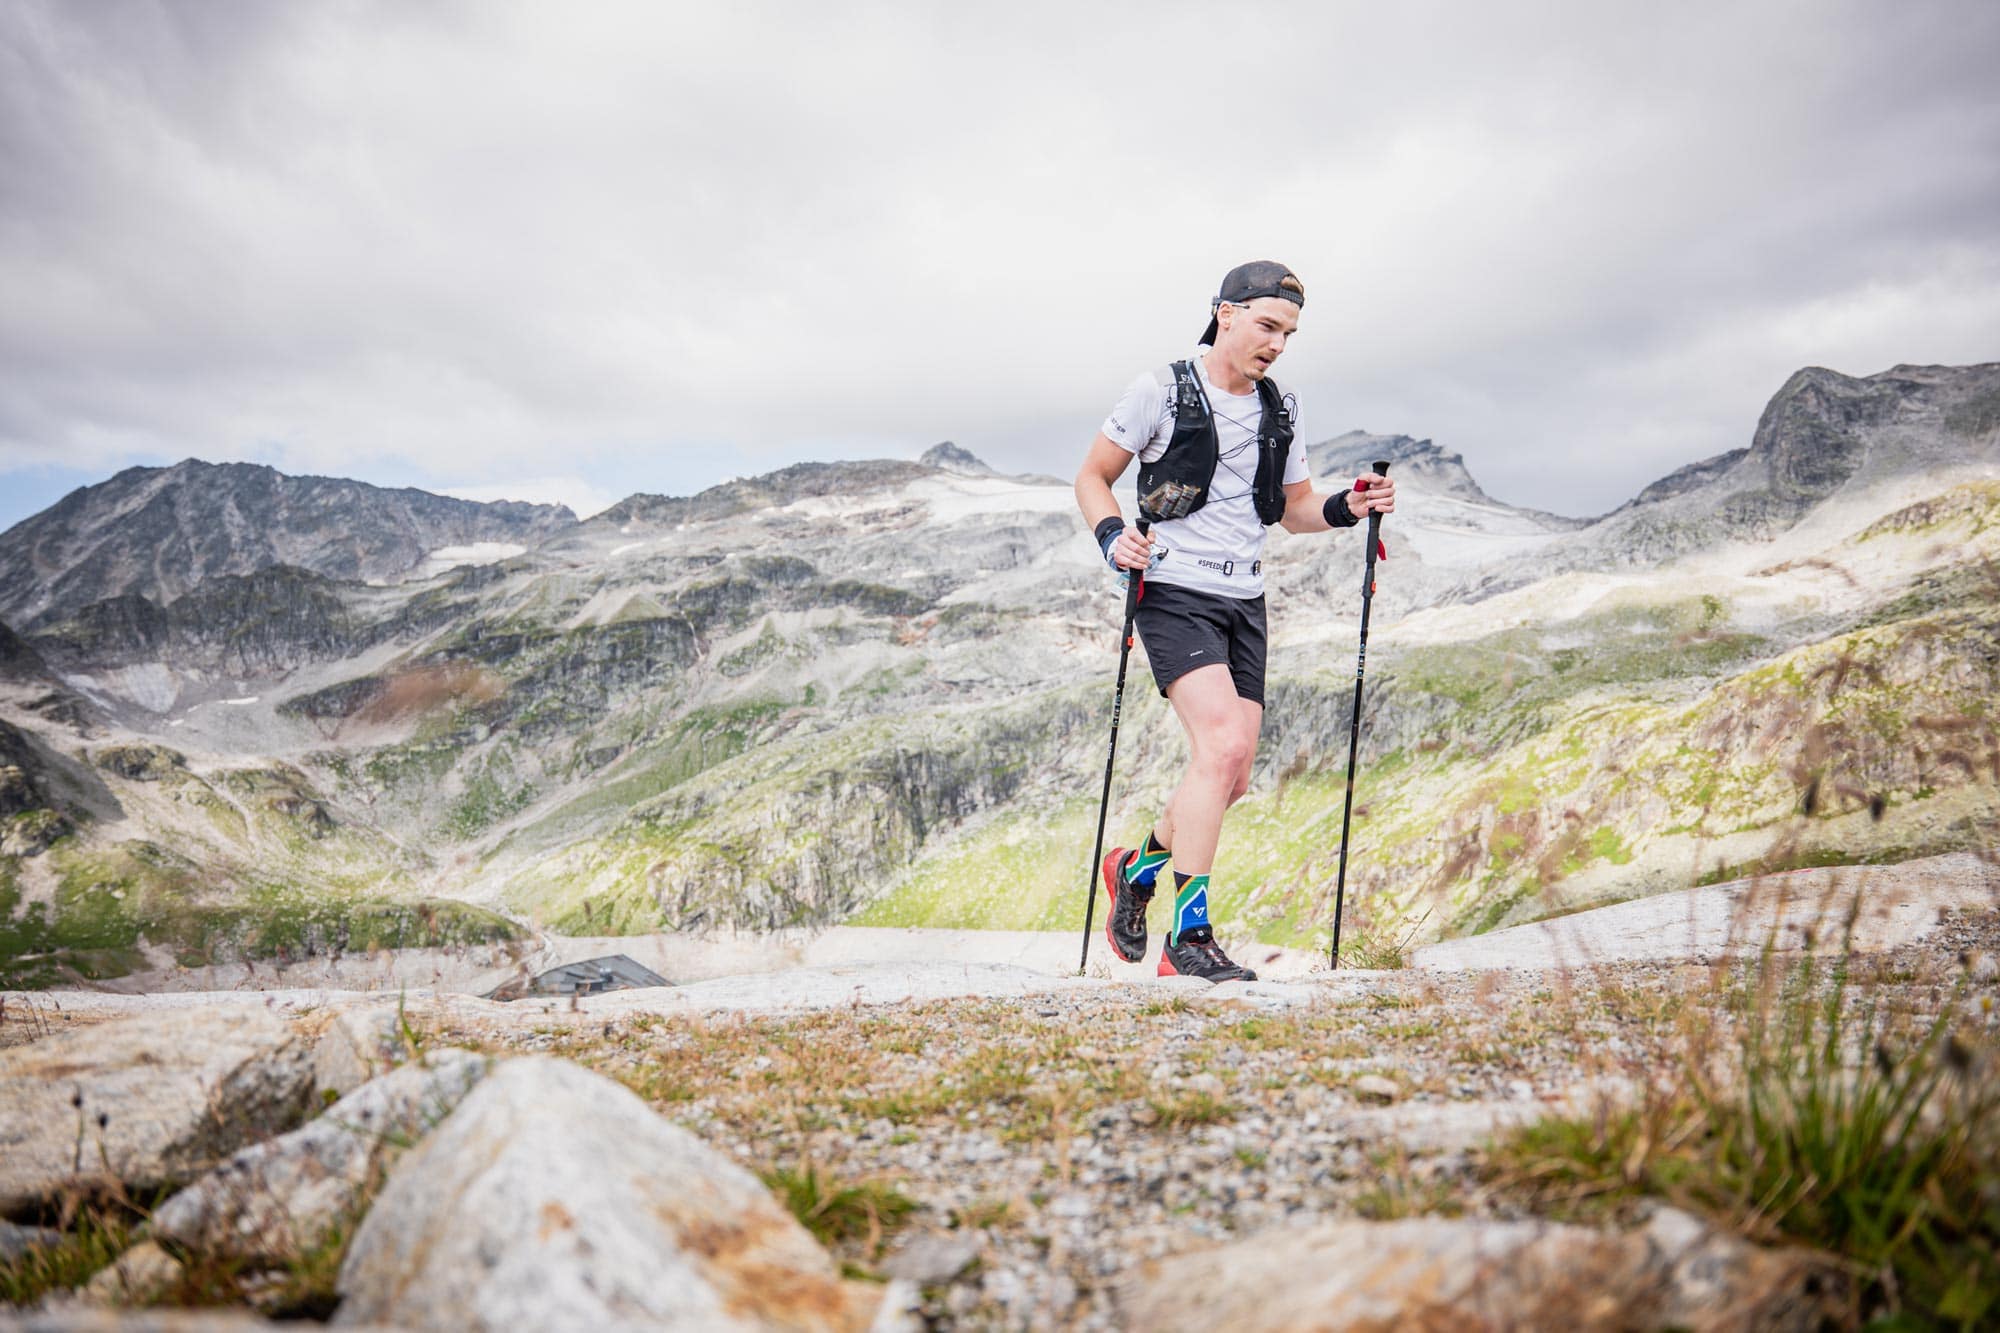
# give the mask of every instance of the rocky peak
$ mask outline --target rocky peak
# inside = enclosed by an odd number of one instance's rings
[[[995,475],[994,469],[970,452],[949,441],[943,441],[925,451],[918,459],[919,464],[946,471],[968,475],[986,476]]]
[[[1314,473],[1350,477],[1367,473],[1375,460],[1389,461],[1393,476],[1420,478],[1427,490],[1479,503],[1496,504],[1472,478],[1460,454],[1440,448],[1431,439],[1418,439],[1405,435],[1385,435],[1356,430],[1308,447],[1308,454]]]
[[[44,680],[49,678],[47,667],[35,649],[17,635],[4,623],[0,621],[0,680]]]
[[[1862,378],[1808,366],[1792,374],[1765,406],[1750,444],[1678,469],[1645,488],[1630,502],[1591,524],[1575,541],[1543,555],[1546,570],[1647,567],[1736,540],[1773,540],[1844,490],[1930,475],[1938,469],[2000,464],[2000,365],[1901,367]]]
[[[1922,472],[1939,465],[2000,461],[2000,363],[1960,367],[1903,365],[1866,377],[1852,377],[1821,367],[1807,367],[1793,374],[1767,404],[1740,470],[1730,477],[1733,486],[1765,486],[1774,502],[1803,510],[1832,494],[1851,480],[1874,481]]]
[[[0,622],[0,684],[9,687],[0,693],[6,703],[17,704],[26,711],[58,724],[83,732],[99,717],[98,710],[65,685],[35,646]]]
[[[411,488],[388,489],[346,479],[289,476],[265,465],[185,460],[169,468],[131,467],[96,485],[80,489],[0,535],[0,615],[25,632],[83,605],[130,593],[164,605],[212,576],[246,574],[282,563],[338,579],[389,581],[414,571],[436,548],[490,542],[531,546],[576,523],[566,507],[511,502],[483,503],[450,498]]]
[[[1620,510],[1669,499],[1696,490],[1722,476],[1749,454],[1748,448],[1738,448],[1682,467],[1650,484],[1623,506]]]
[[[1470,474],[1460,453],[1441,448],[1432,441],[1400,434],[1386,435],[1355,430],[1308,447],[1308,458],[1314,475],[1343,481],[1365,474],[1378,459],[1390,463],[1392,476],[1416,481],[1427,494],[1445,496],[1498,510],[1507,510],[1523,516],[1550,530],[1564,530],[1583,526],[1583,521],[1535,510],[1517,508],[1489,496]]]
[[[1746,458],[1765,477],[1774,497],[1808,504],[1833,492],[1853,475],[1863,460],[1866,451],[1856,427],[1877,426],[1893,414],[1902,396],[1896,381],[1854,379],[1820,367],[1808,367],[1795,373],[1765,407]]]
[[[123,594],[86,605],[36,631],[25,646],[58,670],[81,672],[156,662],[173,667],[245,677],[286,671],[309,662],[338,659],[358,649],[364,641],[343,599],[343,586],[310,571],[276,564],[245,575],[222,575],[205,581],[164,608],[137,594]]]
[[[923,477],[935,465],[894,460],[798,463],[755,478],[729,480],[688,497],[641,493],[629,496],[589,520],[589,525],[619,527],[634,522],[661,526],[723,518],[761,508],[778,507],[805,498],[863,494],[900,485]]]

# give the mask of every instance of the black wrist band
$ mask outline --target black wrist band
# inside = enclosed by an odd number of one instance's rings
[[[1328,498],[1323,507],[1323,516],[1331,528],[1342,528],[1357,525],[1360,521],[1347,502],[1350,492],[1343,492]]]
[[[1102,520],[1095,528],[1094,535],[1097,543],[1102,550],[1108,538],[1125,528],[1125,523],[1121,516],[1113,515]]]

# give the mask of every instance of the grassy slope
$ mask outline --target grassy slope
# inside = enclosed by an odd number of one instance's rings
[[[55,841],[32,868],[51,885],[45,895],[31,902],[24,858],[0,856],[0,987],[46,986],[68,978],[96,979],[120,975],[145,966],[146,945],[164,949],[182,965],[323,951],[473,942],[515,937],[519,928],[485,908],[408,893],[406,858],[370,829],[332,820],[301,773],[284,765],[196,773],[174,768],[156,782],[118,784],[124,815],[152,836],[105,842],[78,831]]]
[[[1058,689],[1000,706],[838,720],[823,716],[791,732],[750,728],[739,744],[710,746],[706,764],[689,764],[684,739],[671,738],[637,757],[619,781],[636,798],[613,824],[561,843],[555,833],[578,817],[571,808],[556,810],[520,834],[522,843],[558,846],[554,854],[528,860],[505,884],[504,901],[564,930],[597,933],[717,924],[779,926],[843,920],[872,899],[872,890],[926,849],[952,846],[961,821],[987,810],[1040,809],[1047,757],[1088,712],[1079,690]]]
[[[1864,630],[1805,647],[1728,678],[1690,702],[1636,691],[1557,711],[1547,727],[1521,721],[1502,730],[1516,739],[1488,750],[1456,743],[1428,756],[1396,755],[1363,776],[1349,901],[1384,924],[1413,922],[1429,912],[1426,932],[1464,933],[1647,892],[1722,871],[1718,862],[1746,848],[1766,867],[1908,857],[1981,844],[2000,808],[1999,775],[1980,759],[1993,751],[1991,700],[2000,689],[2000,608],[1989,605]],[[1276,796],[1254,797],[1232,819],[1230,843],[1251,848],[1224,864],[1222,914],[1244,913],[1266,937],[1293,942],[1324,923],[1338,838],[1339,782],[1319,779],[1286,792],[1291,817],[1279,816]],[[1813,807],[1804,835],[1777,842],[1778,828],[1805,803]],[[1236,883],[1266,886],[1237,896]]]
[[[1094,838],[1097,808],[1094,801],[1073,800],[1048,811],[1011,810],[948,844],[898,878],[893,889],[848,922],[860,926],[920,926],[940,928],[1062,930],[1080,924],[1089,883],[1084,866]],[[1116,831],[1107,830],[1107,845],[1116,842]]]
[[[1450,700],[1449,722],[1438,735],[1370,760],[1358,776],[1347,929],[1440,934],[1482,930],[1749,868],[1898,859],[1981,844],[2000,812],[1991,699],[2000,693],[2000,607],[1988,596],[1963,609],[1930,610],[1767,657],[1768,641],[1727,628],[1728,607],[1712,596],[1624,608],[1554,630],[1512,629],[1477,641],[1387,655],[1396,688]],[[855,924],[1058,928],[1078,924],[1096,804],[1077,802],[1009,812],[971,837],[918,860]],[[1263,782],[1229,814],[1212,894],[1219,924],[1277,944],[1324,944],[1338,868],[1345,756],[1324,755],[1289,782]],[[1776,836],[1811,791],[1814,810],[1802,836]]]

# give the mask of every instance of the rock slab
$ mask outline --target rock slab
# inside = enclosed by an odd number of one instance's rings
[[[0,1333],[257,1333],[298,1327],[271,1323],[251,1313],[226,1310],[120,1310],[77,1306],[24,1313],[17,1316],[0,1314]]]
[[[305,1111],[312,1087],[309,1053],[281,1018],[260,1008],[173,1010],[71,1030],[0,1052],[0,1211],[11,1212],[71,1189],[103,1184],[107,1177],[138,1190],[190,1179],[237,1148],[291,1127]]]
[[[51,1247],[61,1241],[64,1233],[48,1228],[33,1226],[22,1226],[0,1220],[0,1263],[13,1263],[24,1257],[30,1249]]]
[[[446,1047],[360,1086],[301,1129],[240,1151],[191,1186],[168,1199],[153,1215],[153,1232],[195,1251],[249,1260],[282,1261],[308,1251],[356,1211],[377,1169],[444,1119],[487,1070],[488,1057]]]
[[[396,1066],[407,1053],[400,1038],[404,1014],[402,1003],[375,1004],[336,1013],[312,1046],[316,1090],[345,1095]]]
[[[0,1312],[0,1333],[298,1333],[302,1326],[299,1322],[270,1322],[248,1311],[221,1309],[115,1309],[76,1305],[14,1314]],[[350,1333],[401,1333],[397,1329],[354,1329]]]
[[[133,1246],[96,1273],[80,1291],[83,1304],[108,1307],[143,1307],[151,1304],[182,1280],[184,1266],[155,1242],[148,1240]]]
[[[1129,1327],[1168,1331],[1230,1328],[1248,1316],[1263,1333],[1336,1333],[1343,1330],[1497,1328],[1565,1329],[1570,1333],[1680,1329],[1733,1333],[1818,1329],[1831,1313],[1816,1296],[1827,1269],[1810,1254],[1763,1250],[1714,1231],[1685,1214],[1663,1209],[1645,1229],[1620,1234],[1561,1224],[1419,1218],[1388,1222],[1341,1221],[1291,1233],[1267,1233],[1212,1250],[1153,1262],[1125,1292],[1123,1307]]]
[[[343,1300],[335,1323],[386,1323],[414,1330],[512,1330],[535,1328],[758,1330],[851,1330],[868,1328],[882,1293],[839,1277],[829,1256],[752,1175],[658,1115],[616,1083],[557,1059],[533,1056],[497,1066],[428,1138],[399,1162],[351,1244],[338,1283]]]
[[[882,1263],[882,1271],[894,1278],[909,1282],[920,1288],[942,1285],[951,1281],[973,1265],[980,1257],[983,1247],[982,1237],[975,1232],[947,1232],[921,1235],[907,1240]]]

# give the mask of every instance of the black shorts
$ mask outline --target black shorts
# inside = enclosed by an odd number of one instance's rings
[[[1195,591],[1164,583],[1145,581],[1135,621],[1162,696],[1177,678],[1203,666],[1227,664],[1239,697],[1263,704],[1267,643],[1264,597],[1240,599]]]

